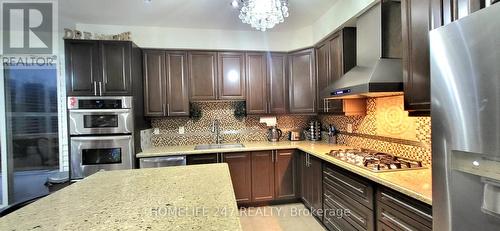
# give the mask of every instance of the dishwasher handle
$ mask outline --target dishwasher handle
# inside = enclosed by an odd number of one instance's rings
[[[164,167],[177,166],[181,166],[186,165],[186,156],[170,156],[168,157],[161,157],[141,158],[140,161],[140,168],[149,168]]]

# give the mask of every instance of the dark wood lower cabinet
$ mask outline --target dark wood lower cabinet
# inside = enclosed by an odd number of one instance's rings
[[[325,214],[325,224],[328,228],[328,224],[333,227],[332,230],[342,229],[347,230],[375,230],[375,219],[373,211],[374,206],[373,193],[373,185],[369,182],[353,174],[325,163],[323,170],[323,206]]]
[[[252,184],[251,180],[252,176],[251,162],[251,152],[243,152],[241,153],[229,153],[223,155],[223,161],[229,165],[229,169],[234,190],[237,203],[247,203],[251,202]]]
[[[310,209],[313,214],[317,217],[321,219],[322,215],[321,211],[323,207],[323,203],[322,202],[323,198],[322,181],[323,183],[322,170],[322,161],[319,159],[310,155],[307,153],[303,153],[299,159],[300,163],[301,193],[301,198],[305,206]]]
[[[219,154],[215,153],[211,154],[207,154],[193,155],[188,155],[187,158],[187,165],[207,164],[218,163],[219,161]]]
[[[296,175],[295,155],[296,151],[294,150],[276,150],[275,153],[275,199],[280,200],[297,199],[297,183],[295,175]]]
[[[274,169],[274,151],[261,151],[259,152],[252,152],[251,162],[252,168],[252,202],[270,201],[274,199],[274,177],[275,173]]]
[[[420,230],[418,231],[432,230],[432,207],[417,201],[402,194],[381,186],[377,191],[376,195],[377,199],[377,215],[376,213],[378,230]]]

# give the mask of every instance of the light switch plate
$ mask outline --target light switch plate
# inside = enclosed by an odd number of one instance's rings
[[[185,127],[184,126],[180,126],[178,129],[178,133],[181,134],[185,134]]]
[[[347,124],[347,131],[348,133],[352,133],[353,131],[352,124],[348,123],[350,124]]]

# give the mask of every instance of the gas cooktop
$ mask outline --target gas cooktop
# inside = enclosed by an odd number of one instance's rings
[[[388,154],[366,149],[340,149],[336,150],[332,150],[327,154],[335,158],[354,165],[370,170],[374,172],[382,172],[393,171],[406,170],[421,169],[426,168],[422,165],[422,161],[414,160],[406,158],[394,156],[395,155]]]

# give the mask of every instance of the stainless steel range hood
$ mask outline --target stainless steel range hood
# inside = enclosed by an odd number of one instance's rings
[[[403,94],[403,71],[401,57],[401,6],[400,1],[390,0],[384,0],[362,14],[357,20],[357,65],[338,80],[321,91],[320,94],[323,99],[333,99],[354,98],[377,97],[399,95]]]

